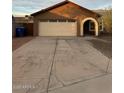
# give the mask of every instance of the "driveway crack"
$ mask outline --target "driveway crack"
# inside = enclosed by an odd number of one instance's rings
[[[46,93],[48,93],[49,86],[50,84],[50,80],[52,75],[52,71],[54,63],[56,52],[58,43],[58,39],[56,39],[55,47],[53,56],[53,60],[51,62],[50,70],[48,79],[47,88],[46,86],[47,90],[46,88]]]

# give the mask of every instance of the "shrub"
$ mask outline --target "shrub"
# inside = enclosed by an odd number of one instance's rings
[[[111,34],[112,30],[112,9],[110,7],[109,9],[105,9],[104,15],[103,16],[104,28],[106,32],[110,32]]]

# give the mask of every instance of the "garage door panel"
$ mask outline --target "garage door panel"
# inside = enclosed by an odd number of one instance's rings
[[[39,22],[39,36],[76,36],[77,34],[77,23],[75,22]]]

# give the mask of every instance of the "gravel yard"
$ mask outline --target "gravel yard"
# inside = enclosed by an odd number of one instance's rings
[[[16,50],[18,48],[29,41],[35,38],[36,37],[16,37],[12,38],[12,51]]]

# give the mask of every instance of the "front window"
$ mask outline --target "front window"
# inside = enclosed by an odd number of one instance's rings
[[[104,26],[103,23],[103,19],[101,18],[100,17],[98,21],[99,23],[99,30],[102,31],[103,31]]]
[[[95,25],[93,21],[89,21],[89,31],[95,31]]]

